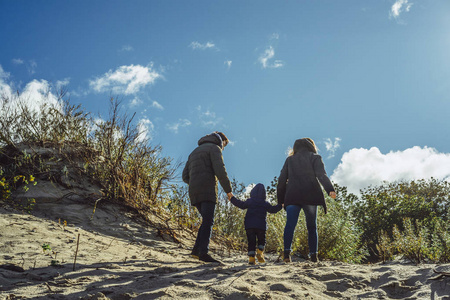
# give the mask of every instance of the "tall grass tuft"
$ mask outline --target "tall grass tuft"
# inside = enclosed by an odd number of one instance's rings
[[[39,106],[28,106],[26,100],[19,93],[8,98],[4,96],[0,101],[0,157],[1,169],[5,182],[9,182],[18,175],[35,176],[39,179],[55,181],[63,185],[66,184],[60,179],[71,175],[87,177],[101,187],[102,198],[123,203],[145,214],[158,208],[157,199],[168,193],[169,183],[175,176],[178,165],[169,157],[161,156],[161,145],[153,146],[138,128],[133,115],[129,116],[121,111],[120,101],[111,97],[109,115],[106,120],[96,120],[79,106],[72,105],[64,99],[65,93],[61,92],[55,101],[44,99]],[[64,165],[63,169],[54,167],[56,162]]]

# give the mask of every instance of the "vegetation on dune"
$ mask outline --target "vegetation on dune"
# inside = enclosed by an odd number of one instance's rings
[[[447,180],[428,179],[394,182],[386,182],[378,186],[373,186],[361,191],[361,197],[346,193],[346,187],[337,187],[339,199],[354,221],[355,229],[361,232],[361,243],[367,245],[370,260],[387,260],[399,255],[403,256],[413,262],[429,261],[440,262],[449,262],[450,230],[449,214],[450,204],[450,184]]]
[[[110,99],[110,112],[106,121],[100,118],[94,119],[92,115],[86,112],[79,106],[75,106],[63,100],[64,92],[61,92],[57,102],[45,101],[38,107],[30,108],[20,94],[14,95],[12,99],[3,97],[0,102],[1,117],[0,122],[0,171],[5,185],[12,186],[15,176],[22,175],[26,177],[35,176],[37,181],[48,181],[56,182],[69,189],[71,184],[63,180],[71,173],[79,177],[87,177],[92,182],[101,187],[101,199],[123,203],[139,211],[144,215],[159,208],[154,204],[168,192],[170,180],[174,179],[177,166],[171,158],[162,156],[160,146],[152,146],[134,121],[134,115],[130,116],[120,111],[120,101],[114,98]],[[14,204],[15,198],[3,196],[6,192],[2,193],[2,200]]]
[[[24,190],[40,181],[52,181],[70,189],[70,182],[64,179],[70,174],[76,177],[86,177],[101,188],[101,199],[122,203],[136,210],[149,221],[148,215],[156,216],[164,226],[159,228],[162,234],[169,234],[174,240],[178,240],[178,232],[187,230],[194,236],[201,222],[198,211],[190,205],[186,184],[176,184],[176,177],[180,164],[162,155],[161,145],[152,145],[142,132],[133,115],[128,115],[121,110],[120,101],[111,98],[109,114],[105,120],[93,117],[79,106],[72,105],[65,99],[62,91],[56,101],[48,101],[36,108],[29,107],[20,94],[0,98],[0,202],[30,212],[35,204],[34,198],[18,204],[14,196],[15,191]],[[388,260],[401,256],[413,262],[450,262],[450,198],[450,182],[431,178],[417,181],[385,183],[362,190],[359,196],[347,192],[347,188],[336,185],[338,200],[327,198],[329,212],[325,215],[319,207],[319,258],[357,263],[367,261]],[[219,195],[212,238],[224,248],[246,251],[246,238],[244,224],[245,211],[234,207],[223,192]],[[283,247],[283,234],[286,217],[283,209],[280,213],[268,215],[267,252],[281,252]],[[293,240],[293,249],[296,255],[306,257],[308,253],[306,224],[302,213]],[[233,192],[240,200],[249,197],[243,183],[233,180]],[[274,204],[276,200],[276,177],[267,188],[267,200]]]

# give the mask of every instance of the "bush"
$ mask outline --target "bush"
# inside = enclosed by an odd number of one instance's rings
[[[394,225],[393,232],[392,231],[393,239],[393,244],[399,253],[412,262],[419,263],[423,261],[428,257],[429,251],[427,235],[428,235],[428,231],[426,227],[422,226],[422,222],[415,220],[415,223],[409,218],[403,220],[403,231],[401,231],[397,225]]]
[[[389,234],[386,232],[382,230],[380,233],[378,240],[378,245],[377,243],[376,248],[379,254],[380,259],[384,262],[393,259],[396,252],[395,250],[395,246],[393,244]]]
[[[414,222],[417,220],[432,233],[433,225],[433,220],[436,218],[448,224],[449,219],[448,212],[450,208],[450,184],[446,181],[439,181],[432,178],[428,180],[420,180],[407,182],[385,183],[379,186],[371,187],[361,191],[361,200],[355,197],[344,193],[339,197],[344,197],[343,201],[351,214],[357,228],[362,231],[362,244],[367,244],[370,252],[370,256],[372,260],[379,258],[379,253],[377,247],[381,235],[388,234],[391,239],[395,225],[399,231],[405,231],[403,220],[409,218]]]
[[[433,219],[433,224],[432,228],[425,226],[423,221],[407,218],[402,221],[402,230],[396,225],[394,225],[391,236],[386,232],[382,232],[379,237],[379,242],[377,245],[377,249],[382,260],[384,261],[392,259],[397,255],[400,255],[411,262],[416,263],[426,262],[443,263],[450,262],[450,242],[449,225],[437,218]]]
[[[430,253],[430,259],[435,262],[442,263],[450,263],[450,225],[449,223],[435,217],[433,224],[433,228],[430,239],[431,240]]]

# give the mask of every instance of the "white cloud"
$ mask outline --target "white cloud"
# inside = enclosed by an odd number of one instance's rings
[[[23,99],[27,102],[27,106],[35,111],[39,111],[39,107],[45,103],[57,107],[62,107],[60,102],[58,100],[58,96],[51,92],[50,84],[45,80],[34,80],[27,84],[25,88],[21,94],[21,99]]]
[[[385,181],[389,181],[425,179],[432,177],[439,179],[450,180],[450,153],[439,153],[436,149],[427,147],[423,148],[416,146],[402,151],[392,151],[386,154],[381,153],[379,149],[375,147],[369,149],[359,148],[352,149],[344,154],[340,163],[334,171],[331,177],[332,180],[339,184],[347,187],[350,192],[358,194],[360,189],[366,188],[371,185],[378,185]]]
[[[164,108],[161,104],[156,101],[153,101],[152,103],[152,107],[156,108],[160,110],[164,110]]]
[[[172,124],[168,124],[167,127],[167,128],[175,133],[178,133],[179,129],[185,127],[189,126],[193,123],[187,119],[178,119],[180,120],[176,123]]]
[[[28,71],[28,73],[32,75],[33,74],[36,72],[37,65],[36,61],[32,60],[31,60],[26,63],[23,59],[19,58],[13,58],[12,61],[13,64],[16,65],[25,65]]]
[[[210,42],[209,42],[202,44],[196,41],[190,43],[189,47],[195,50],[198,49],[202,50],[211,49],[218,49],[214,43]]]
[[[12,59],[13,64],[19,65],[24,64],[24,61],[22,59],[18,58],[16,59]]]
[[[278,40],[279,38],[279,34],[277,33],[273,33],[269,38],[269,39],[273,39]]]
[[[224,62],[224,63],[227,67],[227,69],[230,69],[232,64],[232,61],[231,60],[227,60],[225,61]]]
[[[28,83],[18,95],[14,86],[6,81],[9,77],[9,73],[4,72],[0,65],[0,118],[7,120],[15,116],[17,111],[23,108],[27,109],[32,113],[36,113],[36,118],[40,117],[41,108],[44,104],[57,110],[62,111],[63,107],[63,103],[58,100],[58,96],[52,92],[50,84],[44,80],[34,80]],[[18,127],[23,125],[13,121],[8,128],[1,128],[5,130],[7,135],[14,136]],[[20,141],[20,137],[14,137],[19,141]]]
[[[390,17],[397,18],[395,19],[399,18],[400,14],[404,12],[409,12],[413,3],[408,3],[408,0],[397,0],[392,6],[390,12]]]
[[[70,78],[64,78],[66,79],[56,81],[56,82],[55,86],[57,90],[61,90],[62,89],[68,85],[69,85],[70,81]]]
[[[30,60],[29,63],[29,65],[27,67],[29,74],[34,74],[36,72],[37,64],[34,60]]]
[[[90,87],[97,92],[106,92],[111,91],[118,94],[126,94],[126,95],[138,93],[141,89],[148,85],[154,84],[157,79],[163,76],[153,69],[153,65],[151,64],[146,67],[139,65],[122,66],[114,71],[110,70],[102,76],[90,81]]]
[[[0,64],[0,80],[7,79],[8,79],[10,75],[11,74],[3,70],[2,66]]]
[[[118,51],[123,52],[129,52],[134,50],[135,49],[131,46],[129,45],[125,45]]]
[[[341,139],[338,137],[336,137],[333,142],[330,138],[325,139],[325,141],[324,141],[326,149],[328,153],[328,158],[331,158],[335,156],[335,154],[336,150],[340,147],[340,143]]]
[[[222,117],[218,117],[215,112],[211,111],[208,108],[206,111],[202,111],[202,110],[201,106],[198,106],[197,109],[199,112],[199,118],[201,122],[202,126],[210,128],[214,127],[221,123],[223,120],[223,118]]]
[[[256,185],[255,183],[250,183],[250,184],[246,186],[243,192],[243,195],[241,195],[240,194],[241,198],[245,198],[241,200],[243,200],[247,198],[250,198],[250,194],[252,190]]]
[[[139,133],[138,141],[142,142],[146,140],[151,140],[154,130],[154,124],[147,118],[143,118],[138,122],[137,129]]]
[[[268,46],[270,47],[266,49],[263,54],[261,54],[258,60],[262,65],[263,68],[279,68],[284,66],[284,65],[283,61],[279,60],[272,61],[275,55],[275,52],[272,46]]]
[[[13,91],[12,87],[7,83],[6,84],[6,80],[8,80],[10,76],[10,73],[4,71],[1,65],[0,66],[0,100],[3,99],[11,99]]]
[[[135,107],[142,104],[144,102],[138,97],[134,97],[136,98],[132,98],[134,99],[130,101],[129,106],[131,107]]]

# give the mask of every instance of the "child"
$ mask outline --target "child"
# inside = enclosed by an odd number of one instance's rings
[[[242,201],[234,197],[234,195],[228,196],[231,203],[241,209],[247,209],[244,222],[248,241],[248,248],[249,264],[255,264],[255,254],[259,263],[265,263],[264,255],[265,239],[267,224],[266,220],[267,212],[271,213],[275,213],[281,210],[282,206],[281,204],[273,206],[265,200],[266,196],[265,188],[263,184],[259,183],[251,191],[250,198],[245,201]],[[256,243],[258,240],[258,249],[256,249]]]

